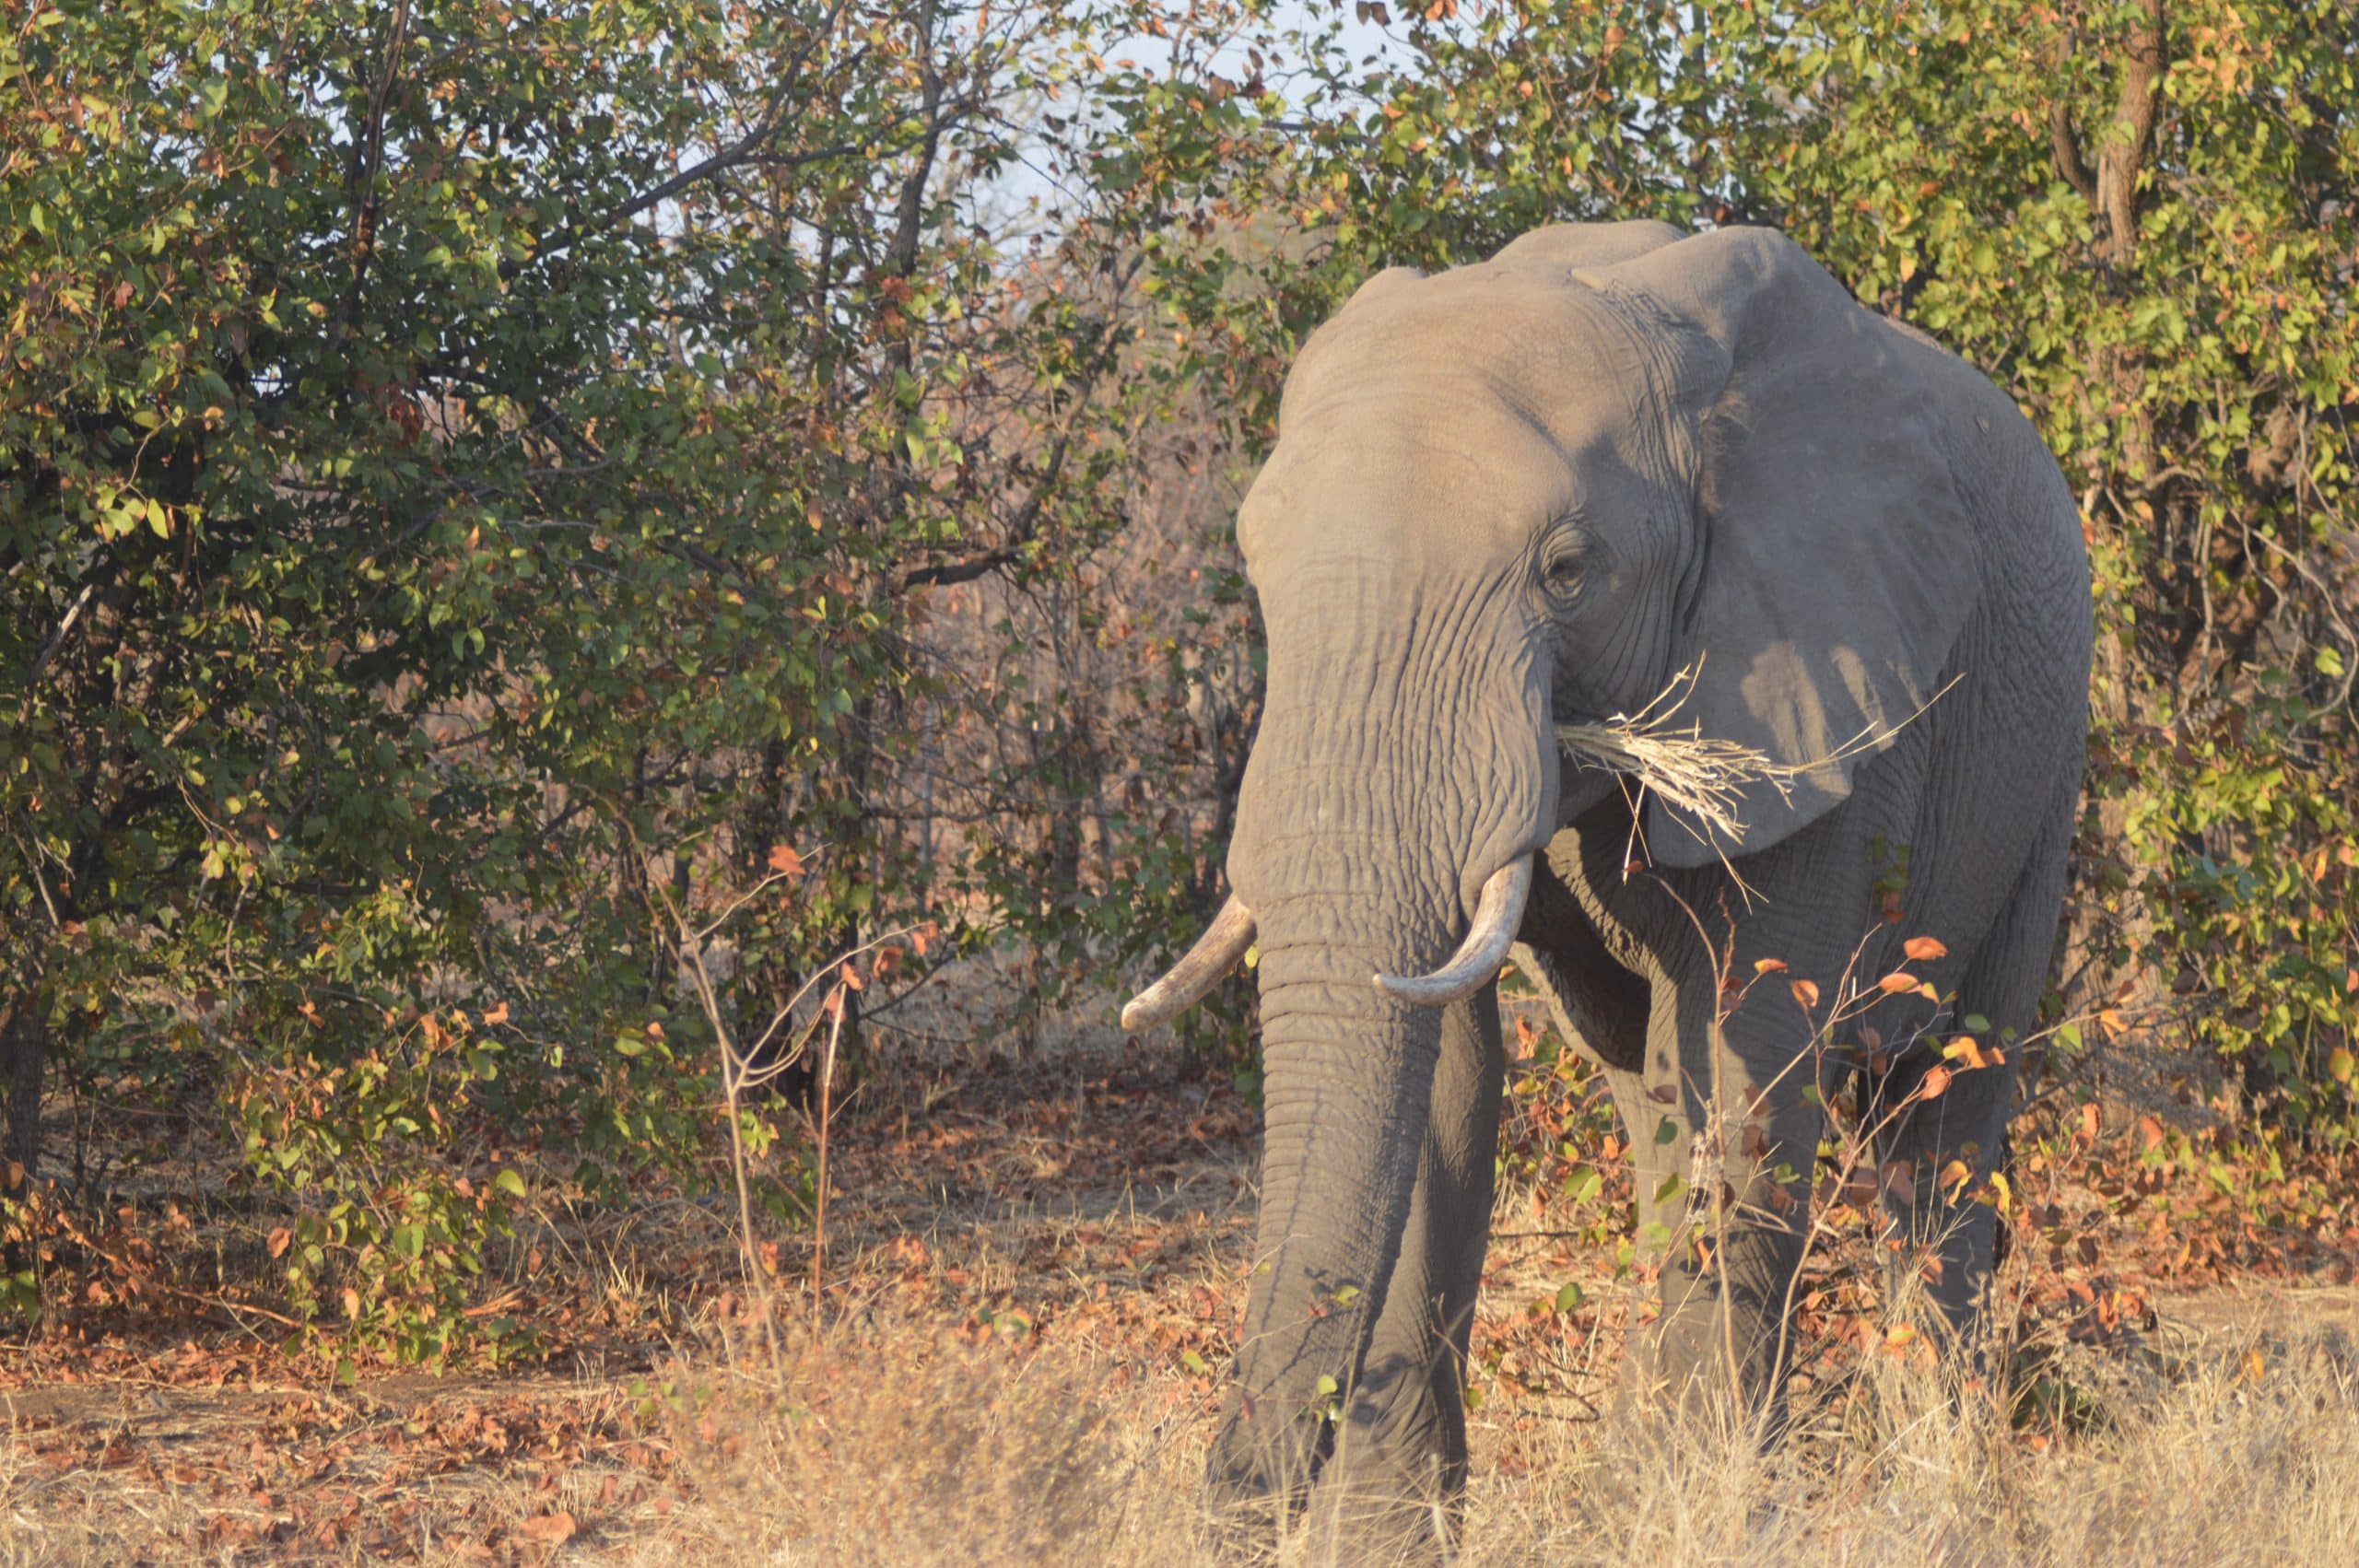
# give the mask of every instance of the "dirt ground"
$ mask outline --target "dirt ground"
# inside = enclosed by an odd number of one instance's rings
[[[744,1413],[846,1395],[896,1400],[894,1366],[828,1367],[824,1397],[795,1382],[816,1345],[957,1346],[1018,1370],[1037,1363],[1184,1447],[1200,1440],[1227,1359],[1252,1223],[1254,1106],[1222,1075],[1102,1032],[1022,1054],[886,1046],[831,1129],[829,1229],[815,1313],[809,1233],[773,1236],[776,1279],[761,1282],[793,1349],[772,1355],[723,1211],[694,1202],[593,1225],[546,1216],[568,1266],[514,1282],[551,1348],[529,1365],[368,1376],[340,1387],[322,1356],[288,1353],[273,1324],[190,1313],[98,1315],[0,1345],[0,1559],[10,1562],[658,1562],[712,1554],[717,1515],[745,1506],[744,1469],[762,1441]],[[2055,1094],[2021,1140],[2003,1327],[2026,1378],[2064,1394],[2018,1412],[2023,1442],[2069,1444],[2119,1376],[2245,1364],[2284,1342],[2359,1344],[2359,1208],[2338,1164],[2292,1173],[2271,1192],[2222,1191],[2199,1162],[2161,1162],[2153,1119],[2093,1093]],[[1641,1290],[1613,1257],[1627,1187],[1592,1090],[1561,1069],[1520,1064],[1475,1352],[1477,1469],[1514,1478],[1543,1463],[1561,1427],[1595,1422]],[[1831,1401],[1889,1344],[1860,1261],[1864,1229],[1813,1265],[1801,1387]]]

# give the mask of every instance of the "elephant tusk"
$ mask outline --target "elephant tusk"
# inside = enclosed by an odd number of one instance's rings
[[[1528,853],[1497,869],[1485,883],[1469,932],[1451,959],[1440,969],[1421,977],[1376,975],[1375,987],[1396,1000],[1430,1007],[1443,1006],[1466,998],[1495,979],[1518,932],[1533,876],[1532,857]]]
[[[1255,939],[1255,920],[1250,909],[1233,893],[1199,941],[1166,975],[1134,997],[1122,1010],[1120,1023],[1126,1033],[1138,1033],[1169,1020],[1191,1005],[1234,967]]]

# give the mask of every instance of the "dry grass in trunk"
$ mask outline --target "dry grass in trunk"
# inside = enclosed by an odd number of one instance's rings
[[[2109,1420],[2101,1430],[2035,1445],[1989,1395],[1954,1398],[1926,1366],[1875,1357],[1839,1402],[1799,1410],[1795,1435],[1766,1456],[1708,1413],[1640,1421],[1520,1420],[1514,1406],[1485,1408],[1459,1563],[2083,1563],[2093,1562],[2276,1564],[2353,1561],[2359,1543],[2359,1369],[2348,1332],[2330,1325],[2272,1330],[2260,1324],[2211,1337],[2178,1360],[2089,1362]],[[804,1357],[774,1401],[735,1392],[703,1415],[703,1498],[637,1561],[704,1562],[1183,1564],[1215,1560],[1216,1534],[1195,1500],[1210,1416],[1156,1384],[1108,1384],[1077,1357],[968,1351],[908,1325],[835,1340]],[[1352,1561],[1301,1531],[1262,1560],[1296,1565]]]
[[[1729,740],[1703,735],[1699,723],[1676,724],[1675,716],[1694,689],[1701,661],[1676,672],[1663,691],[1634,715],[1617,713],[1602,721],[1558,724],[1555,734],[1561,750],[1576,761],[1622,776],[1711,830],[1714,841],[1728,846],[1742,845],[1745,830],[1739,814],[1744,794],[1760,784],[1789,801],[1793,783],[1817,768],[1871,750],[1918,716],[1912,714],[1886,731],[1862,731],[1824,756],[1803,764],[1781,764],[1761,750]],[[1945,685],[1926,706],[1948,691]]]

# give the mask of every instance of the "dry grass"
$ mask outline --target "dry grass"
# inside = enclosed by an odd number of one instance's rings
[[[1197,1484],[1250,1252],[1252,1111],[1229,1087],[1101,1032],[1026,1058],[973,1056],[965,1042],[1006,1033],[946,1017],[933,1055],[907,1043],[839,1125],[823,1336],[796,1328],[782,1372],[752,1347],[729,1208],[666,1200],[621,1218],[545,1226],[542,1320],[574,1337],[562,1366],[374,1379],[346,1390],[263,1344],[149,1339],[94,1341],[58,1329],[13,1347],[14,1387],[0,1392],[0,1563],[379,1561],[680,1563],[1362,1562],[1301,1527],[1261,1558],[1222,1544]],[[2127,1119],[2097,1148],[2078,1132],[2026,1125],[2010,1317],[2044,1336],[2025,1358],[2108,1420],[2037,1444],[1987,1398],[1957,1404],[1907,1355],[1858,1355],[1882,1325],[1864,1220],[1820,1268],[1794,1437],[1766,1457],[1705,1422],[1602,1420],[1635,1284],[1614,1279],[1600,1216],[1626,1212],[1627,1186],[1573,1199],[1556,1158],[1569,1139],[1616,1182],[1579,1088],[1548,1078],[1513,1101],[1499,1219],[1478,1319],[1474,1477],[1458,1562],[2072,1562],[2115,1556],[2154,1562],[2359,1562],[2358,1293],[2268,1285],[2262,1276],[2341,1279],[2359,1226],[2320,1251],[2212,1249],[2217,1267],[2188,1265],[2182,1240],[2234,1217],[2129,1192],[2118,1214],[2083,1186],[2143,1146]],[[782,1316],[807,1323],[807,1237],[779,1235]],[[1546,1307],[1568,1281],[1589,1293],[1577,1310]]]
[[[2015,1428],[1993,1396],[1953,1397],[1924,1365],[1880,1358],[1838,1394],[1800,1412],[1795,1436],[1766,1456],[1706,1415],[1581,1422],[1511,1406],[1485,1415],[1456,1561],[1465,1563],[1832,1563],[2339,1562],[2359,1552],[2359,1368],[2348,1324],[2307,1322],[2295,1295],[2238,1326],[2201,1336],[2177,1355],[2083,1356],[2072,1374],[2104,1413],[2098,1429],[2043,1441]],[[666,1539],[638,1553],[640,1562],[886,1563],[1192,1563],[1214,1555],[1217,1533],[1193,1500],[1209,1416],[1153,1381],[1113,1381],[1071,1355],[968,1351],[907,1327],[842,1333],[798,1360],[779,1390],[744,1380],[703,1410],[705,1498]],[[1366,1560],[1299,1532],[1273,1553],[1286,1564]]]
[[[1601,721],[1558,724],[1555,734],[1562,752],[1578,762],[1622,776],[1712,830],[1715,842],[1730,846],[1742,844],[1746,831],[1739,814],[1746,793],[1758,784],[1789,801],[1794,783],[1819,768],[1873,750],[1918,713],[1885,731],[1863,730],[1822,756],[1802,764],[1781,763],[1759,749],[1704,734],[1699,721],[1678,724],[1674,717],[1694,691],[1701,661],[1675,672],[1664,689],[1635,714],[1616,713]],[[1945,685],[1926,706],[1948,691]]]

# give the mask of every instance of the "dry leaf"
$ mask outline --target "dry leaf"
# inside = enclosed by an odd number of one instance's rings
[[[1904,944],[1904,954],[1911,961],[1929,962],[1945,956],[1948,951],[1944,943],[1934,938],[1920,936],[1907,940]]]
[[[481,1021],[487,1027],[506,1023],[511,1013],[508,1005],[503,1000],[484,1013]]]
[[[804,862],[802,856],[791,846],[782,843],[774,846],[769,849],[767,860],[768,866],[773,872],[787,877],[796,877],[803,873]]]
[[[1916,977],[1903,971],[1895,971],[1884,976],[1878,981],[1879,989],[1889,995],[1916,990],[1919,983]]]
[[[267,1247],[269,1257],[275,1259],[284,1255],[291,1242],[291,1232],[287,1226],[278,1226],[272,1229],[268,1234]]]
[[[1805,1008],[1814,1006],[1819,999],[1819,989],[1815,983],[1807,979],[1798,979],[1791,982],[1791,992],[1797,1001]]]
[[[519,1532],[533,1541],[548,1544],[560,1544],[570,1539],[578,1531],[578,1523],[569,1512],[559,1511],[551,1514],[531,1517],[522,1522]]]
[[[1940,1097],[1949,1086],[1952,1079],[1952,1072],[1946,1067],[1933,1066],[1927,1070],[1920,1082],[1919,1094],[1921,1099],[1930,1100]]]

